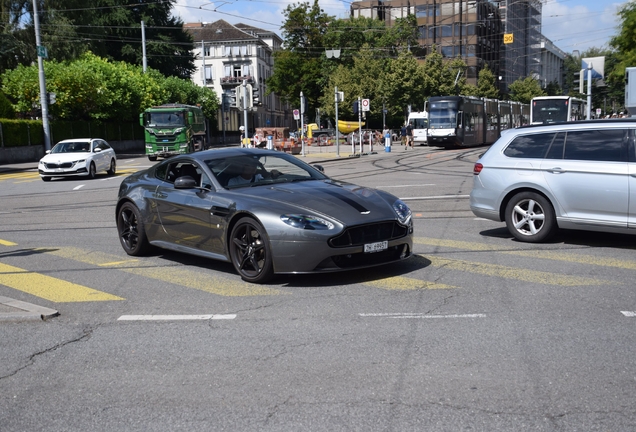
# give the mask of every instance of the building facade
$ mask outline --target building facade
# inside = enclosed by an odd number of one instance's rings
[[[519,79],[531,76],[543,83],[556,80],[562,83],[562,77],[555,76],[562,67],[562,61],[565,55],[541,35],[541,18],[542,6],[540,0],[366,0],[351,3],[351,16],[372,18],[385,21],[386,25],[393,25],[398,18],[405,18],[409,13],[416,16],[419,33],[419,43],[425,56],[434,48],[443,56],[449,58],[461,56],[468,66],[466,77],[469,84],[476,84],[479,71],[487,66],[499,80],[500,91],[505,94],[510,84]],[[511,43],[504,43],[504,35],[508,35],[505,41]],[[550,60],[549,64],[544,62],[546,58]]]
[[[266,79],[271,76],[273,69],[273,53],[281,47],[282,39],[275,33],[243,24],[232,25],[222,19],[212,23],[185,23],[184,28],[194,39],[195,70],[191,80],[199,85],[212,88],[219,97],[220,108],[218,118],[218,131],[237,132],[244,125],[245,113],[242,107],[228,106],[222,102],[231,100],[237,87],[242,85],[244,81],[252,87],[253,106],[247,111],[247,127],[250,132],[259,127],[274,127],[291,126],[293,119],[292,113],[275,93],[265,96],[266,88]]]

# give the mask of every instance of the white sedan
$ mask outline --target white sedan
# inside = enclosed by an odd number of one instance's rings
[[[49,181],[54,177],[77,176],[87,176],[92,179],[99,172],[105,171],[109,175],[114,175],[116,171],[116,156],[114,150],[105,140],[97,138],[78,138],[60,141],[50,150],[46,152],[45,156],[39,161],[38,171],[43,181]]]

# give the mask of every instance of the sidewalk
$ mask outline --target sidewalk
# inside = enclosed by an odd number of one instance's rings
[[[356,148],[354,154],[350,145],[341,144],[338,149],[336,145],[320,146],[306,146],[304,157],[302,153],[295,155],[308,163],[319,162],[317,161],[344,160],[354,157],[359,157],[359,144]],[[30,162],[0,165],[0,174],[10,172],[37,171],[38,167],[38,161]],[[385,153],[385,147],[374,144],[372,153],[368,145],[364,146],[362,155]],[[117,157],[123,159],[134,157],[143,157],[143,154],[118,154]],[[391,149],[396,150],[396,145],[394,144]],[[231,147],[238,147],[238,145],[230,146]],[[398,144],[397,149],[401,149]]]

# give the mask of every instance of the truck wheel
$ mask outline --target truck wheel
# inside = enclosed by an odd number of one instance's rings
[[[148,156],[149,161],[155,161],[157,160],[157,156]]]

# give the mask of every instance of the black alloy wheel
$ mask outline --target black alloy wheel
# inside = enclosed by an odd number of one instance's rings
[[[143,223],[139,209],[132,203],[126,201],[120,208],[117,215],[117,226],[120,242],[123,248],[128,255],[135,256],[141,256],[145,254],[149,248],[149,244],[146,235]]]
[[[273,273],[273,269],[270,245],[269,240],[265,231],[261,224],[252,218],[248,217],[244,217],[237,222],[231,233],[229,249],[232,262],[236,270],[243,280],[254,283],[264,283],[272,278]]]

